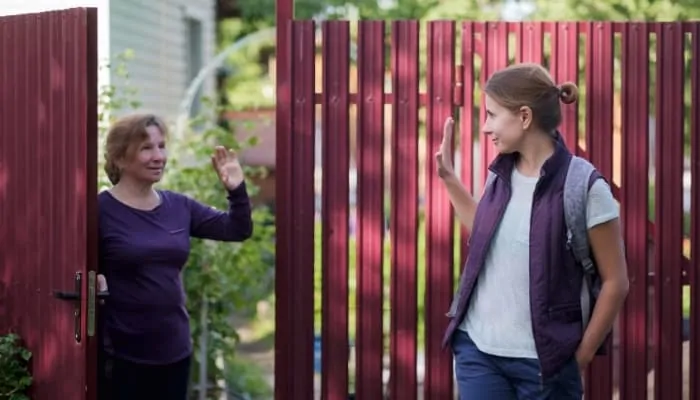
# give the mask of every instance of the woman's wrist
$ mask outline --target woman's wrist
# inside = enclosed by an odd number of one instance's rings
[[[441,177],[442,180],[446,185],[461,184],[455,173],[450,173],[450,174],[444,177]]]

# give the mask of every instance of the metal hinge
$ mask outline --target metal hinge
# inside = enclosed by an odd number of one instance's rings
[[[455,69],[455,79],[453,89],[453,100],[455,106],[462,106],[464,102],[464,65],[457,65]]]

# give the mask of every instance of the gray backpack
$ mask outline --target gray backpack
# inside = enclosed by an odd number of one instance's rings
[[[592,256],[588,239],[587,218],[587,201],[590,188],[596,180],[602,177],[591,163],[584,158],[572,156],[565,181],[564,190],[564,209],[567,232],[567,245],[571,250],[576,261],[583,268],[584,276],[581,294],[582,318],[584,332],[588,324],[592,311],[601,289],[601,284],[595,261]],[[495,180],[495,174],[489,170],[484,187],[485,189]]]

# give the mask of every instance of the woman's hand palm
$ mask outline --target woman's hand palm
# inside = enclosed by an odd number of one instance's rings
[[[244,176],[242,167],[235,152],[231,150],[227,150],[221,146],[217,146],[213,155],[212,156],[212,164],[222,183],[228,190],[232,190],[238,187],[244,180]]]
[[[452,141],[454,126],[454,121],[450,116],[445,122],[443,130],[443,137],[442,142],[438,151],[435,155],[436,165],[436,170],[439,177],[444,179],[453,175],[454,174]]]

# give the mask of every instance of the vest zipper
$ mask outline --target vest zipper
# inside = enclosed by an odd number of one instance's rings
[[[532,227],[532,209],[534,205],[536,196],[542,179],[545,175],[544,170],[540,170],[540,177],[537,182],[534,189],[533,194],[533,202],[531,206],[530,214],[530,222]],[[544,393],[544,383],[541,360],[539,358],[539,350],[538,355],[539,373],[538,373],[540,384],[540,391]],[[535,325],[533,320],[532,328],[533,330],[533,335],[535,339],[535,344],[537,349],[537,341],[535,331]],[[548,290],[548,288],[545,289]],[[532,320],[532,314],[531,317]]]

